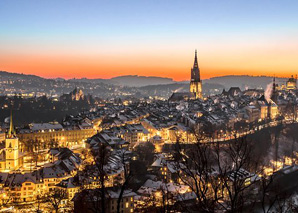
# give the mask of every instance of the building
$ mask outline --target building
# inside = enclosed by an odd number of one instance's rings
[[[269,102],[269,110],[268,108],[269,116],[272,120],[273,119],[277,117],[279,112],[278,111],[278,107],[277,105],[278,101],[278,97],[279,95],[277,89],[277,85],[275,81],[275,77],[274,76],[273,83],[273,89],[271,97],[271,100],[267,101]]]
[[[190,92],[195,94],[195,98],[198,99],[202,99],[202,83],[200,77],[200,70],[198,64],[197,55],[197,51],[195,51],[195,56],[193,68],[191,70],[191,75],[190,88]]]
[[[155,175],[160,179],[167,182],[173,182],[178,183],[179,177],[179,173],[181,173],[181,172],[180,168],[185,166],[180,163],[179,165],[177,162],[176,162],[169,159],[163,154],[158,154],[160,155],[156,155],[156,159],[151,165],[151,172]]]
[[[81,193],[76,193],[73,199],[74,205],[74,212],[76,213],[83,212],[87,213],[92,212],[102,212],[101,205],[102,192],[101,189],[89,189],[79,192]],[[117,202],[120,195],[120,191],[119,189],[115,190],[112,188],[106,188],[105,197],[105,212],[110,213],[116,213],[117,211]],[[125,189],[122,195],[122,197],[120,203],[120,212],[127,213],[135,212],[134,211],[134,198],[137,194],[133,192],[129,189]]]
[[[67,197],[68,200],[72,200],[76,193],[78,193],[80,190],[80,185],[78,184],[76,184],[76,182],[72,176],[71,178],[63,180],[58,184],[56,186],[57,188],[64,189],[66,193]]]
[[[10,204],[11,203],[33,202],[37,200],[37,196],[41,196],[50,192],[58,187],[63,187],[67,189],[67,194],[68,198],[72,198],[77,190],[78,192],[78,187],[73,186],[70,184],[66,185],[67,181],[73,176],[75,175],[81,164],[82,160],[73,152],[66,148],[58,149],[57,160],[48,167],[44,167],[34,171],[30,172],[0,172],[0,188],[9,199]],[[64,179],[65,181],[61,183]]]
[[[0,150],[0,171],[12,171],[18,169],[21,165],[22,167],[23,157],[21,153],[20,154],[19,145],[19,141],[16,135],[13,127],[12,114],[11,112],[10,121],[10,127],[5,139],[5,147]]]
[[[61,101],[76,101],[85,100],[85,98],[84,94],[82,90],[77,88],[76,86],[75,89],[68,94],[65,94],[61,95],[60,100]]]
[[[278,115],[279,113],[277,104],[272,101],[271,103],[270,101],[269,110],[270,115],[269,113],[269,115],[271,119],[275,119]]]
[[[296,87],[296,83],[297,79],[293,77],[293,76],[292,74],[291,79],[290,77],[286,83],[286,89],[289,90],[294,90],[298,87]]]
[[[260,110],[256,107],[252,105],[248,106],[247,105],[246,109],[248,116],[248,122],[253,122],[258,121],[258,120],[260,117]]]
[[[195,99],[195,93],[185,92],[177,92],[173,93],[169,99],[169,101],[184,101],[182,100],[186,101]]]
[[[224,200],[230,200],[229,193],[233,194],[237,192],[237,188],[242,188],[245,193],[257,193],[257,190],[258,184],[261,179],[257,174],[251,173],[248,171],[242,168],[241,168],[234,171],[231,171],[227,173],[227,180],[225,181],[221,181],[222,183],[220,184],[222,188],[222,190],[218,190],[218,196],[222,196]]]
[[[50,144],[52,142],[57,142],[59,146],[63,147],[82,146],[86,140],[88,138],[96,134],[96,130],[94,129],[92,125],[87,126],[81,125],[67,127],[63,127],[60,123],[42,123],[44,124],[36,123],[31,123],[27,129],[21,129],[18,134],[21,141],[39,141],[46,144]]]
[[[267,101],[265,100],[264,95],[262,97],[258,99],[257,104],[257,105],[260,110],[260,119],[263,120],[267,119],[269,117],[268,114],[269,116],[268,107],[269,105]]]
[[[198,65],[197,52],[196,50],[195,52],[195,56],[193,68],[191,68],[191,73],[190,88],[189,92],[174,92],[169,99],[170,102],[174,102],[184,100],[203,99],[202,90],[202,82],[200,78],[200,70]]]

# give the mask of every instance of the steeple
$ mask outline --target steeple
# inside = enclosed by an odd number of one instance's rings
[[[195,50],[195,53],[194,64],[193,68],[198,68],[198,64],[197,55],[197,50]]]
[[[278,96],[276,89],[277,89],[276,86],[276,81],[275,76],[274,74],[272,89],[271,100],[275,102],[276,104],[277,98],[277,94]]]
[[[8,133],[8,138],[13,138],[11,137],[15,136],[15,133],[13,125],[12,113],[12,109],[11,111],[10,120],[10,125]]]
[[[5,169],[9,171],[15,170],[18,169],[19,165],[19,142],[17,137],[16,136],[15,131],[13,125],[12,112],[11,110],[10,121],[10,126],[8,131],[7,136],[5,140],[5,151],[6,149],[5,156]]]
[[[197,54],[197,50],[195,50],[195,55],[193,68],[191,70],[191,81],[198,82],[200,82],[200,72],[198,64]]]
[[[199,99],[198,98],[202,99],[202,83],[200,77],[200,70],[198,64],[197,54],[197,50],[195,50],[195,55],[193,68],[191,70],[191,75],[190,88],[190,92],[195,94],[195,99]]]
[[[274,93],[276,89],[275,76],[274,74],[273,83],[273,91]]]

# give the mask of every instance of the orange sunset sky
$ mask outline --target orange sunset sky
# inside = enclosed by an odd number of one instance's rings
[[[282,77],[288,77],[297,73],[298,69],[298,16],[295,9],[296,4],[292,5],[275,1],[270,4],[265,1],[261,4],[254,1],[243,3],[236,1],[231,1],[227,3],[200,1],[189,1],[187,5],[177,1],[150,2],[132,1],[129,5],[119,1],[115,4],[98,1],[90,1],[88,5],[76,0],[72,5],[59,1],[43,2],[29,1],[19,1],[17,5],[5,0],[0,2],[0,18],[6,22],[0,22],[0,69],[5,71],[36,75],[49,78],[61,77],[66,78],[109,78],[121,75],[136,75],[168,77],[177,80],[188,80],[190,76],[190,71],[193,61],[195,48],[197,50],[202,79],[216,76],[231,75],[274,75]]]

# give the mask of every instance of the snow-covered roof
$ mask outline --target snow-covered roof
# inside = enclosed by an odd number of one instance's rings
[[[32,123],[29,125],[31,130],[33,131],[37,131],[48,130],[52,129],[56,130],[63,129],[63,126],[61,124],[57,123],[53,124],[49,123]]]

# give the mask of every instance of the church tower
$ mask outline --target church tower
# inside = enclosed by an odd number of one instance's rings
[[[274,76],[272,85],[272,89],[271,100],[275,102],[276,104],[277,102],[277,98],[278,94],[277,89],[277,85],[275,80],[275,76]]]
[[[191,70],[191,75],[190,88],[190,92],[194,93],[196,99],[202,99],[202,83],[200,77],[200,70],[198,65],[197,54],[197,50],[195,50],[195,56],[193,68]]]
[[[6,160],[6,170],[14,170],[18,168],[19,166],[19,143],[14,130],[12,117],[12,113],[11,111],[10,122],[10,127],[5,140]]]

